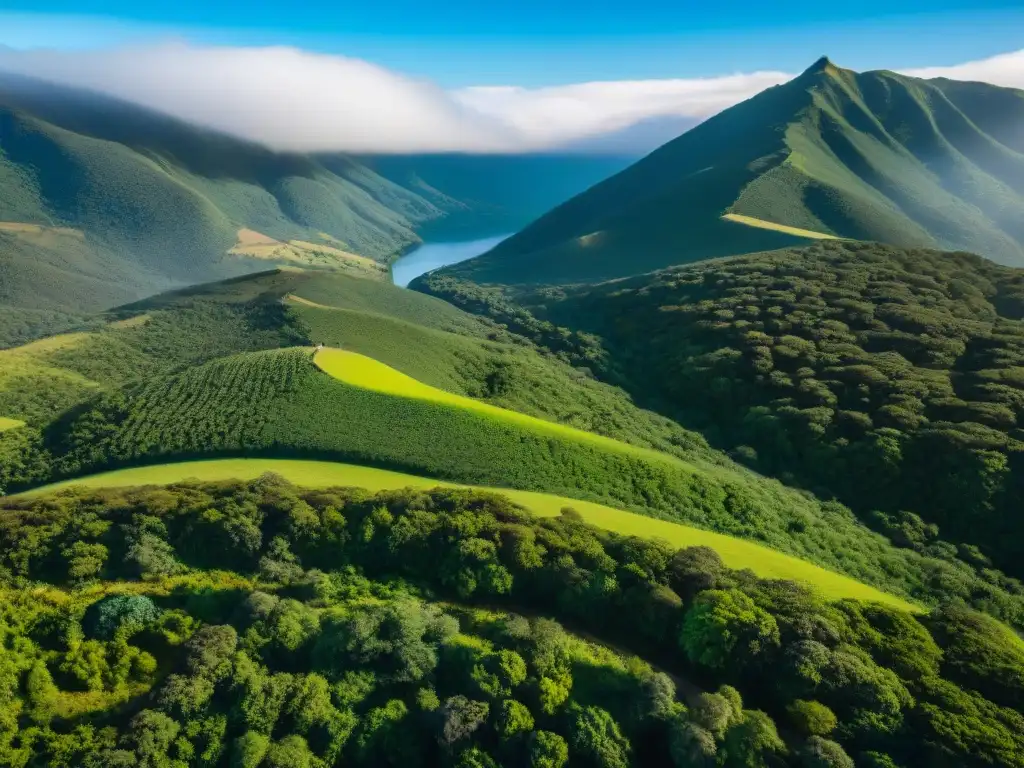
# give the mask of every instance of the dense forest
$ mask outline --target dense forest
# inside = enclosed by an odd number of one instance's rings
[[[369,493],[356,489],[303,490],[268,475],[250,483],[180,484],[164,488],[84,490],[4,501],[0,508],[0,577],[5,595],[0,614],[0,763],[15,766],[148,766],[515,765],[818,766],[1023,766],[1024,644],[992,619],[951,604],[920,617],[877,605],[824,602],[806,588],[724,568],[714,552],[614,536],[583,524],[569,508],[559,518],[538,520],[498,496],[457,491]]]
[[[509,298],[500,292],[439,276],[426,287],[474,310],[489,314],[627,389],[643,404],[700,431],[708,440],[759,471],[805,486],[824,498],[837,497],[898,543],[921,550],[954,542],[962,559],[1021,575],[1024,434],[1019,425],[1024,403],[1024,272],[996,265],[977,256],[849,242],[823,242],[810,247],[700,263],[600,285],[540,291]]]

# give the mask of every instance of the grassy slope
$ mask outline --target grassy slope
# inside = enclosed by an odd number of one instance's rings
[[[533,432],[562,439],[590,443],[603,450],[631,454],[648,460],[667,461],[672,460],[663,454],[627,444],[585,431],[499,407],[471,398],[451,393],[423,383],[374,359],[347,350],[325,349],[315,354],[314,361],[319,368],[346,384],[376,392],[464,409]]]
[[[908,610],[919,610],[912,604],[851,579],[782,553],[750,542],[683,525],[654,519],[590,502],[549,494],[494,487],[474,488],[500,493],[539,516],[550,517],[558,515],[566,506],[575,509],[591,524],[616,533],[663,540],[676,547],[707,546],[715,549],[729,568],[749,568],[760,577],[792,580],[812,585],[825,596],[834,599],[849,598],[882,602]],[[249,480],[271,471],[298,485],[313,488],[348,486],[364,488],[372,492],[405,488],[473,487],[402,473],[355,465],[320,461],[273,459],[223,459],[157,465],[112,471],[45,486],[31,491],[31,496],[75,485],[94,487],[126,487],[140,485],[165,485],[193,479],[205,482],[230,479]]]
[[[291,293],[291,309],[311,341],[362,353],[436,388],[486,401],[490,404],[678,456],[690,462],[713,465],[723,464],[721,455],[711,450],[699,436],[652,412],[640,409],[620,390],[599,381],[554,356],[543,355],[495,326],[435,298],[386,286],[368,286],[368,292],[352,281],[318,279],[300,285],[296,291],[335,304],[310,306],[309,300]]]
[[[728,213],[721,216],[725,220],[748,226],[780,232],[809,239],[836,239],[836,235],[813,231],[743,215],[734,213]]]
[[[737,227],[720,216],[730,213],[818,233],[904,245],[973,250],[1002,263],[1024,264],[1024,153],[1011,125],[1024,107],[1024,92],[984,85],[924,81],[884,72],[852,73],[823,60],[795,80],[768,90],[712,118],[622,172],[565,203],[483,256],[445,271],[483,283],[551,283],[614,278],[699,259],[792,246],[803,240],[791,233]]]

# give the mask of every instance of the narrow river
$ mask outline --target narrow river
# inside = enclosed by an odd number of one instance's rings
[[[391,270],[394,285],[405,287],[418,276],[435,269],[463,261],[486,252],[510,235],[502,234],[472,241],[427,243],[403,256],[393,263]]]

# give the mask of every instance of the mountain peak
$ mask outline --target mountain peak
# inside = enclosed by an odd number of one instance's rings
[[[827,56],[822,56],[803,73],[806,74],[816,74],[824,72],[830,69],[836,69],[836,67]]]

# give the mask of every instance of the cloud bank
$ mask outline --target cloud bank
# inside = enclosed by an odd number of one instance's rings
[[[1024,88],[1024,50],[998,55],[987,59],[951,66],[922,68],[907,70],[905,74],[923,78],[937,78],[941,77],[956,80],[985,82],[1005,87]]]
[[[427,152],[533,152],[576,146],[601,146],[604,137],[644,135],[644,125],[691,125],[792,76],[783,72],[759,72],[695,79],[594,82],[542,88],[481,86],[447,91],[428,81],[412,78],[360,59],[313,53],[289,47],[252,48],[200,46],[182,42],[167,42],[151,45],[94,51],[0,50],[0,69],[105,93],[281,150],[406,153]],[[915,76],[983,80],[1002,85],[1024,87],[1024,50],[958,66],[909,70]]]

